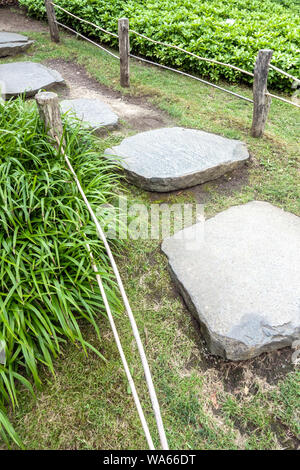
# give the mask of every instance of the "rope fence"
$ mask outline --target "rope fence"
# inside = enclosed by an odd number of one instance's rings
[[[248,71],[234,65],[210,58],[202,57],[179,46],[166,43],[149,37],[130,28],[128,18],[121,18],[118,22],[118,34],[110,31],[92,22],[79,17],[71,12],[50,0],[45,0],[46,7],[51,38],[54,42],[59,42],[59,26],[69,31],[86,40],[110,55],[120,61],[120,82],[122,87],[130,87],[130,69],[129,58],[131,58],[193,79],[226,93],[253,104],[253,119],[252,123],[251,134],[256,137],[262,137],[270,105],[271,97],[300,109],[300,105],[290,100],[268,92],[267,87],[268,71],[271,69],[300,84],[300,79],[271,64],[271,59],[273,51],[265,49],[260,50],[258,54],[253,72]],[[185,72],[130,53],[130,33],[153,43],[182,52],[199,60],[212,64],[229,68],[237,72],[245,74],[253,78],[253,99],[249,98],[186,72]],[[56,20],[55,7],[82,23],[88,24],[98,30],[119,40],[119,56],[115,54],[106,48],[75,30]]]

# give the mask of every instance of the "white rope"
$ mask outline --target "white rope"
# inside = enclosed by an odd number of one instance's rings
[[[75,172],[66,154],[63,151],[66,162],[74,178],[81,195],[96,226],[98,234],[103,242],[112,266],[115,275],[117,280],[124,304],[126,310],[129,318],[140,356],[144,370],[146,380],[158,429],[161,445],[163,450],[168,450],[168,445],[162,420],[160,409],[155,390],[149,366],[142,343],[136,323],[124,288],[123,283],[109,245],[96,216],[83,190]],[[57,143],[60,144],[59,140],[56,136]]]
[[[268,92],[266,92],[266,95],[279,100],[292,105],[296,107],[300,108],[300,104],[299,106],[298,104],[281,97],[278,96],[270,93]]]
[[[80,21],[88,24],[100,30],[105,33],[115,37],[118,38],[118,35],[107,30],[89,21],[83,19],[73,14],[67,10],[58,5],[54,3],[51,3],[53,6],[63,11],[69,15],[75,18]]]
[[[102,50],[106,52],[115,58],[119,60],[119,57],[108,50],[102,46],[88,38],[83,35],[75,30],[57,21],[55,21],[57,24],[66,29],[70,31],[88,41]]]
[[[200,60],[228,67],[253,77],[254,75],[253,73],[240,68],[230,64],[221,62],[214,59],[211,59],[199,56],[178,46],[169,44],[159,41],[155,40],[135,31],[130,29],[130,32],[139,36],[156,44],[162,45],[162,46],[179,50],[180,51],[192,56]]]
[[[150,450],[155,450],[151,435],[142,409],[140,402],[133,379],[129,369],[127,361],[123,350],[117,330],[115,324],[103,285],[101,277],[98,273],[98,269],[95,264],[93,254],[88,243],[87,246],[91,259],[93,269],[95,273],[99,288],[104,302],[108,317],[119,352],[125,371],[136,406],[148,444]],[[68,164],[68,161],[66,156],[66,160]],[[69,166],[70,170],[72,168]]]
[[[269,67],[282,74],[293,80],[295,80],[295,81],[300,83],[300,79],[295,77],[294,76],[271,64],[269,64]]]
[[[198,77],[194,76],[179,70],[163,65],[156,63],[140,57],[130,54],[129,55],[129,56],[140,61],[142,61],[162,68],[170,71],[175,72],[180,74],[194,79],[203,83],[235,96],[248,102],[253,103],[253,102],[254,101],[249,98],[245,97],[234,92],[228,90],[217,85],[211,83]]]

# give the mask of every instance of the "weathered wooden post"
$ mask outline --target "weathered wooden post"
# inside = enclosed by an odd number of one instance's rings
[[[268,49],[263,49],[258,52],[254,71],[253,94],[253,118],[251,132],[252,137],[261,137],[263,134],[271,102],[271,98],[266,95],[267,89],[267,83],[269,67],[270,62],[272,57],[273,51]]]
[[[60,42],[58,24],[57,26],[56,20],[56,16],[53,4],[52,5],[52,0],[45,0],[45,3],[48,21],[50,32],[50,36],[52,41],[58,43]]]
[[[129,54],[130,50],[129,37],[129,20],[126,18],[122,18],[118,20],[119,51],[120,59],[120,83],[122,87],[130,87],[130,75]]]
[[[61,141],[63,134],[63,128],[58,98],[58,94],[51,92],[40,92],[34,96],[36,100],[40,116],[45,125],[46,130],[49,136],[53,139],[55,143],[54,145],[58,148],[60,148],[56,140],[56,137]]]

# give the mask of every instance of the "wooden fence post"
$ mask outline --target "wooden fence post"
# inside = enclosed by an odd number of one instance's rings
[[[56,22],[56,16],[55,12],[54,7],[52,4],[52,0],[45,0],[45,3],[48,21],[50,32],[50,36],[52,41],[58,43],[59,43],[60,40],[59,35],[59,31],[58,26]]]
[[[270,62],[272,57],[273,51],[268,49],[263,49],[258,52],[254,71],[253,92],[253,118],[252,122],[251,135],[254,137],[261,137],[263,134],[271,102],[271,98],[266,95],[267,89],[267,83],[269,67]]]
[[[59,102],[57,94],[52,92],[40,92],[34,96],[36,100],[40,116],[45,125],[46,130],[48,134],[54,141],[57,149],[59,146],[55,139],[57,137],[61,141],[63,134],[63,127],[61,117]]]
[[[129,20],[126,18],[122,18],[118,20],[119,49],[120,59],[120,83],[122,87],[130,87],[130,77],[129,54],[130,50],[129,39]]]

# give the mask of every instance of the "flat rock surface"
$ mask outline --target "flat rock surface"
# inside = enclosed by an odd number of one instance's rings
[[[114,128],[118,123],[118,117],[112,110],[108,105],[99,100],[93,99],[73,99],[71,100],[65,100],[60,103],[61,108],[63,113],[68,112],[76,117],[82,121],[83,125],[94,130],[101,129],[104,127]]]
[[[24,51],[29,48],[33,41],[29,41],[27,37],[19,34],[8,32],[0,32],[0,57],[10,56],[12,55],[16,55]]]
[[[244,360],[265,352],[291,345],[293,341],[300,338],[300,218],[268,203],[255,201],[247,204],[233,207],[202,223],[198,223],[177,233],[173,237],[163,240],[162,250],[167,255],[172,276],[192,313],[199,321],[211,352],[232,360]]]
[[[0,81],[4,81],[5,93],[7,98],[25,93],[27,96],[31,96],[38,92],[41,89],[49,89],[56,84],[63,83],[64,81],[61,75],[57,72],[42,65],[42,64],[30,62],[13,62],[15,63],[0,64]]]
[[[175,128],[163,128],[144,132],[127,138],[118,146],[105,150],[106,154],[118,159],[126,172],[128,179],[138,186],[151,191],[165,192],[189,187],[215,179],[227,172],[243,165],[249,156],[246,146],[238,140],[233,140],[198,130],[173,127]]]
[[[26,42],[28,41],[28,37],[16,33],[8,32],[1,32],[0,30],[0,44],[6,43],[21,42]]]

